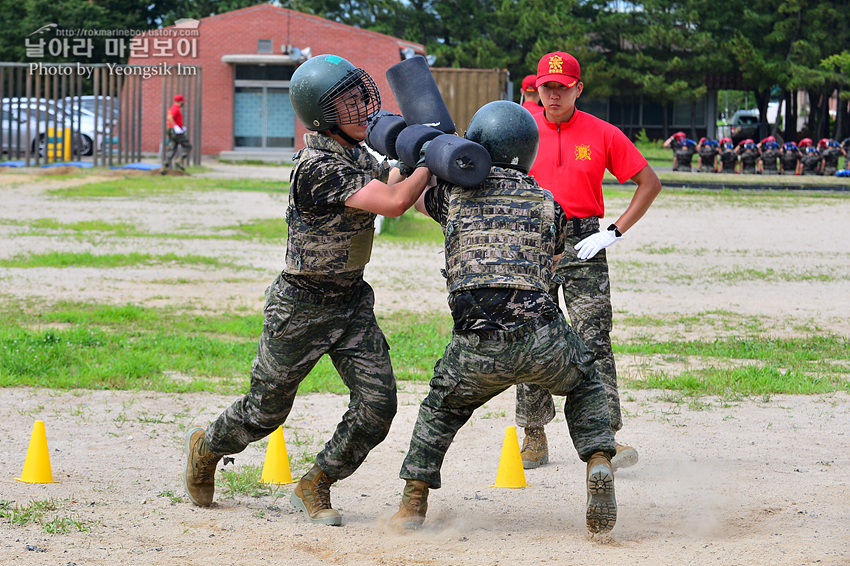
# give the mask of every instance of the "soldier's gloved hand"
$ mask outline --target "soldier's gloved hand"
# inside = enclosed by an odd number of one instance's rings
[[[577,243],[575,247],[578,253],[577,255],[579,259],[589,259],[593,257],[600,251],[608,247],[625,236],[617,236],[614,230],[604,230],[591,235]]]
[[[400,174],[406,177],[410,175],[415,169],[415,167],[411,167],[406,164],[402,161],[398,159],[397,167],[399,170]]]
[[[415,163],[414,169],[421,167],[427,167],[425,160],[426,150],[427,146],[432,142],[429,140],[423,144],[420,150],[419,154],[419,158],[416,164]]]

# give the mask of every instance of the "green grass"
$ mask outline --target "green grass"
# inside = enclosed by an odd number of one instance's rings
[[[71,187],[51,190],[47,192],[54,196],[70,198],[117,197],[141,197],[159,194],[167,194],[186,191],[208,191],[217,190],[286,193],[289,187],[288,174],[285,180],[273,181],[261,179],[219,179],[150,175],[152,176],[130,176]]]
[[[13,505],[10,501],[0,500],[0,519],[4,519],[12,525],[23,526],[31,523],[40,525],[45,532],[51,534],[63,534],[71,532],[88,532],[94,522],[80,519],[79,517],[62,513],[61,503],[54,499],[35,500],[25,505]]]
[[[236,468],[222,468],[220,472],[216,477],[216,484],[223,496],[231,498],[237,495],[243,495],[256,498],[266,496],[279,497],[284,494],[284,488],[276,484],[261,483],[262,467],[255,465],[247,464]]]
[[[94,254],[90,252],[73,253],[69,252],[49,252],[40,254],[22,254],[6,259],[0,260],[0,267],[21,268],[39,268],[48,267],[55,268],[78,267],[111,268],[131,266],[145,266],[166,264],[166,263],[220,268],[225,267],[233,269],[242,269],[246,267],[230,262],[224,262],[217,258],[190,254],[184,255],[179,255],[171,253],[154,255],[145,253],[113,254]]]
[[[0,307],[4,323],[0,329],[0,387],[33,386],[66,389],[130,389],[174,392],[205,391],[241,394],[247,390],[248,378],[262,326],[261,314],[201,315],[171,308],[148,308],[130,304],[119,306],[64,302],[51,306],[34,303],[29,306],[6,301]],[[713,340],[659,340],[645,334],[629,341],[615,341],[615,353],[640,358],[659,357],[682,365],[675,373],[649,373],[644,380],[630,380],[624,387],[669,389],[696,395],[733,393],[743,395],[850,391],[850,345],[847,337],[827,333],[794,338],[776,338],[756,320],[726,312],[719,312],[662,320],[651,317],[624,317],[616,322],[628,327],[660,330],[681,326],[692,329],[716,326],[721,333],[746,333],[744,338],[720,338]],[[377,317],[391,347],[393,365],[398,380],[427,381],[450,338],[452,322],[448,312],[440,313],[398,312]],[[326,355],[300,386],[302,392],[347,392]],[[153,421],[163,416],[144,417]]]
[[[200,315],[167,309],[153,309],[131,305],[117,306],[62,303],[50,308],[34,310],[7,303],[0,311],[5,323],[0,329],[0,349],[2,356],[0,367],[0,387],[21,386],[98,389],[134,389],[181,392],[188,391],[212,391],[244,394],[262,327],[262,315]],[[429,379],[433,365],[450,337],[451,317],[413,313],[398,313],[379,320],[391,346],[395,372],[399,379]],[[328,357],[324,357],[300,387],[303,392],[347,392]]]
[[[710,394],[725,395],[731,393],[742,395],[788,394],[808,394],[825,393],[839,390],[850,391],[850,344],[848,338],[829,333],[799,338],[778,338],[767,336],[684,341],[670,340],[659,342],[643,339],[615,346],[615,353],[639,357],[666,356],[671,360],[703,360],[707,367],[700,369],[685,369],[674,375],[650,372],[646,379],[629,381],[629,386],[637,388],[655,388],[682,391],[693,395]]]
[[[444,236],[439,223],[411,208],[398,218],[385,218],[379,238],[391,242],[411,242],[443,244]]]

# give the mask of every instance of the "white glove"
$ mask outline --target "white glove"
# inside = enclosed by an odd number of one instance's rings
[[[177,134],[182,134],[184,133],[184,129],[180,126],[176,125],[173,127],[173,131]]]
[[[594,257],[599,251],[608,247],[625,236],[617,236],[613,230],[605,230],[596,233],[580,241],[574,246],[578,253],[577,255],[579,259],[589,259]]]

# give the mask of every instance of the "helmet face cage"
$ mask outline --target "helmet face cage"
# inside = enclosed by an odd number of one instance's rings
[[[339,81],[319,98],[319,102],[325,121],[332,125],[347,125],[364,123],[376,115],[380,109],[381,105],[380,95],[376,83],[363,69],[356,69],[349,72]]]

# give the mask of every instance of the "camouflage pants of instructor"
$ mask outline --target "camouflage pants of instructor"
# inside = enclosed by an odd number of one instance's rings
[[[560,312],[555,319],[541,328],[524,333],[522,328],[512,334],[504,331],[502,338],[484,339],[473,333],[455,334],[435,367],[428,394],[421,404],[408,451],[399,475],[403,479],[423,480],[435,488],[441,487],[440,470],[446,453],[457,431],[468,421],[475,409],[516,383],[534,383],[557,395],[566,395],[565,416],[573,443],[581,459],[585,461],[598,450],[615,455],[615,444],[603,388],[592,366],[592,355],[578,336],[567,324]]]
[[[221,454],[239,453],[250,443],[268,436],[288,418],[299,385],[324,354],[328,354],[350,393],[349,406],[332,437],[317,456],[316,463],[330,476],[339,479],[348,477],[362,464],[368,453],[386,437],[397,409],[397,391],[386,340],[374,316],[374,293],[365,280],[347,303],[341,304],[320,304],[321,297],[313,302],[293,297],[298,291],[279,277],[267,292],[263,330],[251,372],[250,391],[221,414],[206,430],[206,439],[211,451]]]
[[[168,142],[165,156],[164,167],[170,168],[175,157],[176,156],[181,164],[185,166],[185,162],[192,148],[188,135],[184,133],[180,134],[175,133],[173,129],[168,129]],[[178,156],[178,148],[180,149]]]
[[[595,356],[594,367],[605,390],[610,412],[610,421],[614,432],[622,429],[622,421],[616,371],[610,336],[612,328],[612,312],[609,275],[606,254],[604,249],[588,260],[579,260],[573,246],[589,234],[567,236],[565,251],[557,267],[557,273],[564,277],[563,290],[566,310],[572,326]],[[552,395],[544,389],[531,384],[522,384],[517,387],[516,422],[518,427],[542,427],[554,419],[555,411]],[[558,302],[557,286],[552,288],[552,293]]]

